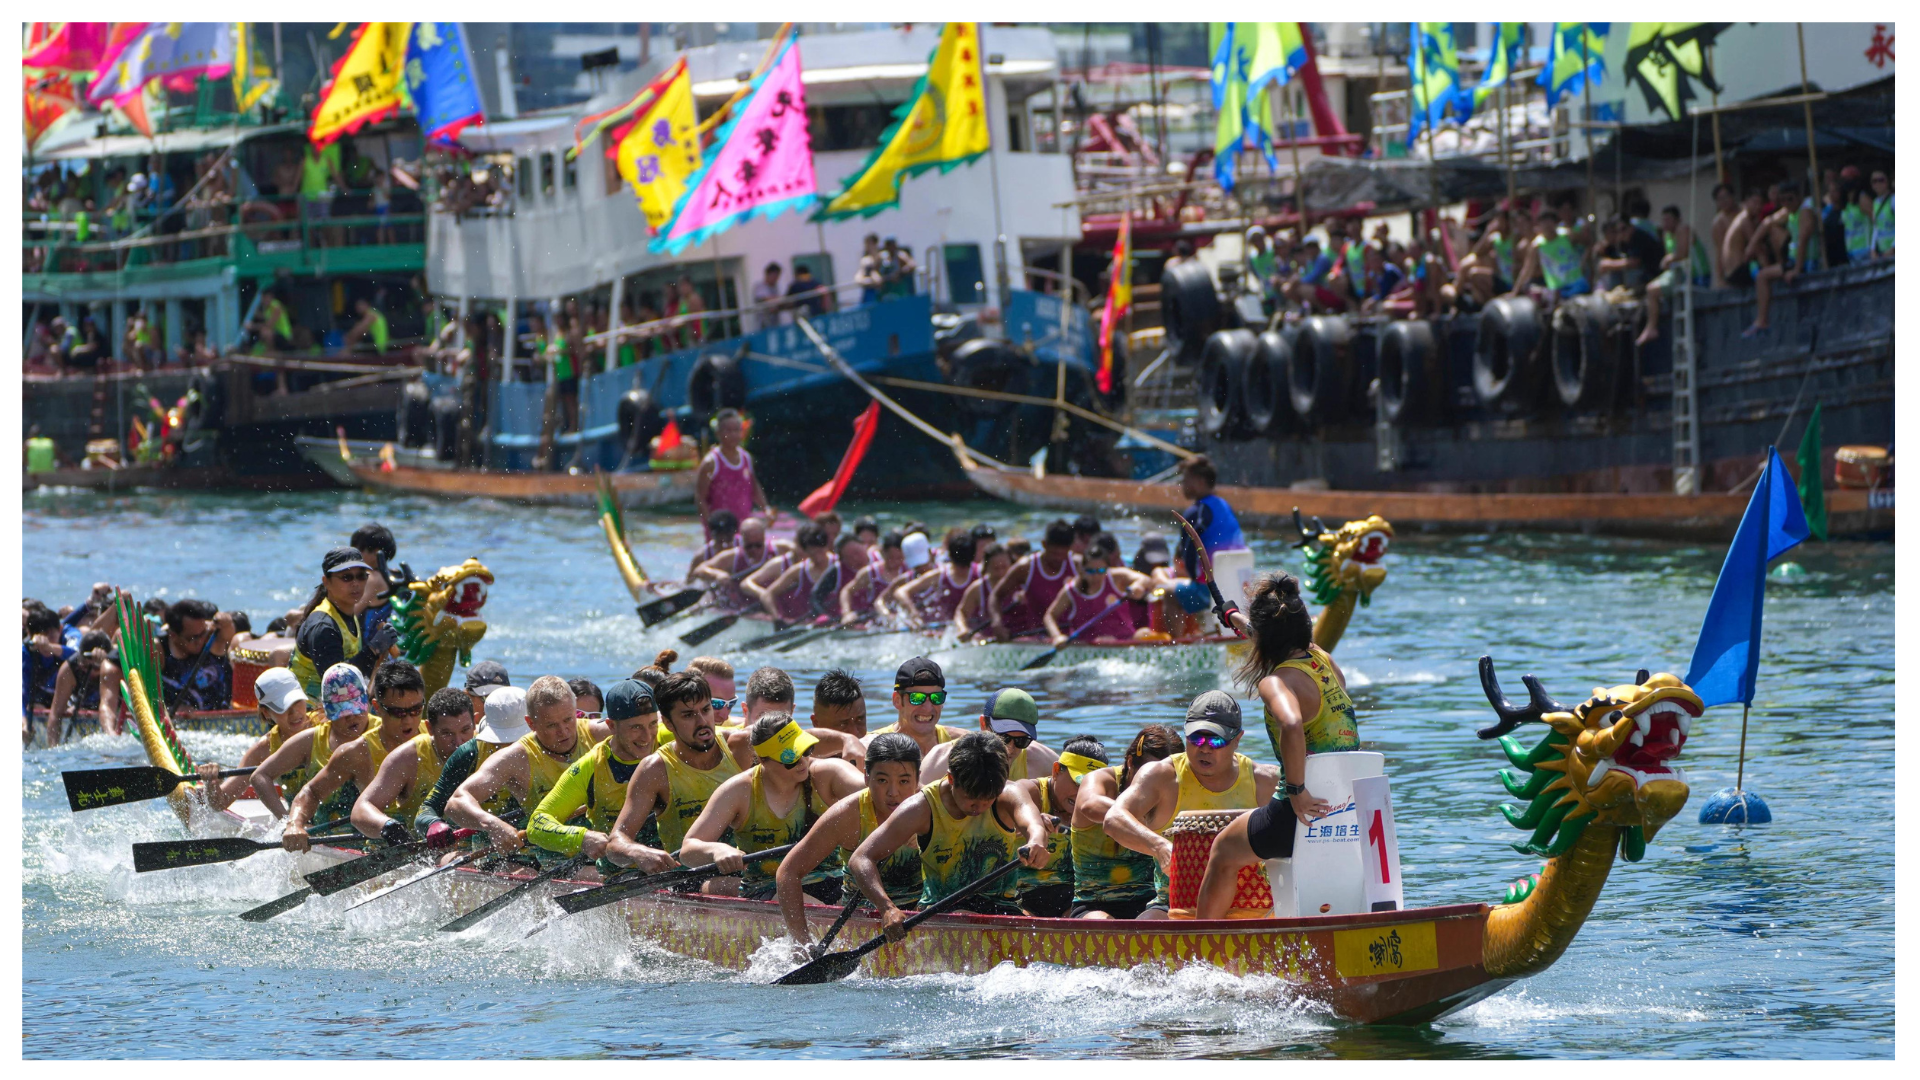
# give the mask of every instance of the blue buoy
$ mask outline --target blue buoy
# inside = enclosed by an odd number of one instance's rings
[[[1759,795],[1730,788],[1715,792],[1702,806],[1699,815],[1699,823],[1704,824],[1763,824],[1771,822],[1772,814],[1766,802]]]

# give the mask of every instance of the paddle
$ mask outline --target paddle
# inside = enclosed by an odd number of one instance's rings
[[[792,651],[802,646],[822,638],[867,622],[876,616],[877,612],[871,610],[858,616],[850,622],[841,623],[809,632],[782,644],[775,650],[783,653]]]
[[[696,646],[703,643],[734,625],[744,613],[734,613],[720,616],[695,628],[679,638],[685,644]]]
[[[716,863],[695,867],[683,867],[624,882],[609,884],[565,894],[556,898],[556,903],[569,915],[611,904],[643,892],[653,891],[671,884],[691,882],[721,875]],[[797,845],[789,844],[746,854],[744,861],[753,862],[783,856]]]
[[[637,611],[645,627],[651,627],[657,623],[695,605],[707,595],[707,589],[688,588],[638,607]]]
[[[304,879],[316,895],[328,896],[364,882],[405,864],[430,850],[431,841],[420,840],[399,845],[305,875]],[[476,834],[477,830],[461,829],[453,832],[453,839],[458,842]]]
[[[76,811],[164,797],[182,783],[199,781],[198,775],[185,775],[154,766],[124,767],[63,772],[62,776],[71,810]],[[255,771],[252,766],[221,771],[218,776],[223,779],[250,775]]]
[[[283,850],[279,841],[259,841],[235,837],[133,843],[134,869],[139,873],[232,861],[245,858],[260,851]]]
[[[1211,559],[1199,534],[1191,522],[1181,515],[1175,515],[1176,519],[1180,524],[1193,545],[1202,582],[1207,585],[1216,605],[1216,612],[1224,611],[1226,602],[1218,588]],[[1238,637],[1245,638],[1246,634],[1229,617],[1221,618],[1224,627]],[[1295,523],[1299,526],[1299,513],[1295,507]]]
[[[889,943],[885,933],[880,933],[856,948],[825,955],[788,973],[775,981],[773,985],[812,985],[842,980],[857,970],[861,959]],[[926,919],[953,909],[973,895],[991,885],[1020,867],[1022,863],[1016,858],[908,918],[903,927],[903,935],[910,932]]]
[[[816,959],[825,954],[828,947],[852,914],[867,898],[848,882],[845,887],[854,893],[853,898],[847,902],[824,936],[812,946],[812,955]]]
[[[527,881],[494,897],[478,907],[439,927],[438,932],[458,932],[468,929],[510,905],[528,891],[542,884],[578,870],[589,861],[583,856],[577,856],[541,872]]]
[[[1022,671],[1033,670],[1046,666],[1057,656],[1062,649],[1123,604],[1130,602],[1131,598],[1123,595],[1120,599],[1111,604],[1098,614],[1067,636],[1067,641],[1038,656],[1021,667]],[[1154,599],[1164,595],[1165,590],[1154,590],[1146,599]]]
[[[309,885],[252,909],[241,913],[238,917],[245,921],[256,922],[263,922],[298,907],[313,895],[313,890]]]
[[[792,638],[813,632],[816,628],[810,619],[798,625],[792,625],[780,620],[774,620],[775,631],[741,643],[740,648],[745,649],[768,647],[787,641]]]
[[[490,843],[486,846],[461,858],[441,866],[430,868],[413,877],[381,890],[346,908],[350,911],[431,877],[472,864],[482,859],[496,854]]]

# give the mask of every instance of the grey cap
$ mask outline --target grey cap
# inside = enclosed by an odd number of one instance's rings
[[[486,660],[474,665],[468,670],[465,680],[465,688],[469,693],[480,692],[484,687],[510,686],[510,680],[505,667],[496,661]]]
[[[1230,695],[1220,690],[1209,690],[1195,698],[1188,709],[1185,732],[1189,735],[1199,732],[1210,732],[1231,740],[1243,732],[1241,705]]]

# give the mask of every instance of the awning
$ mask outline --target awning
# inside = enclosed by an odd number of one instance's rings
[[[192,153],[212,149],[223,149],[256,137],[302,130],[302,125],[288,124],[191,129],[159,133],[151,139],[137,134],[94,137],[96,123],[79,118],[52,134],[31,152],[32,161],[78,160],[141,156],[156,153]]]
[[[578,117],[569,112],[506,120],[494,121],[465,128],[459,134],[460,144],[480,153],[513,152],[523,148],[536,147],[553,148],[556,144],[555,134],[570,133]]]

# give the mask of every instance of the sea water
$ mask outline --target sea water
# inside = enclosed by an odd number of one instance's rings
[[[59,772],[145,761],[132,738],[97,737],[24,755],[23,1052],[30,1057],[1057,1057],[1891,1056],[1894,1047],[1893,552],[1890,545],[1807,544],[1793,554],[1807,574],[1770,585],[1759,688],[1747,738],[1746,787],[1769,799],[1775,822],[1746,830],[1697,824],[1697,804],[1735,779],[1740,708],[1718,707],[1694,724],[1682,758],[1694,796],[1636,864],[1618,863],[1586,926],[1556,966],[1455,1015],[1416,1029],[1345,1025],[1277,980],[1210,971],[1015,969],[788,989],[765,985],[783,969],[768,948],[748,972],[733,973],[631,941],[608,912],[578,917],[525,940],[540,911],[525,903],[463,935],[433,932],[457,910],[438,881],[348,912],[365,889],[315,902],[263,925],[234,915],[288,890],[290,862],[277,852],[222,866],[134,875],[130,843],[184,835],[164,802],[69,813]],[[1472,732],[1492,721],[1474,666],[1491,653],[1511,696],[1529,672],[1570,705],[1645,668],[1684,673],[1722,554],[1721,546],[1520,534],[1432,536],[1407,531],[1388,555],[1389,578],[1335,652],[1354,692],[1363,745],[1387,757],[1409,905],[1498,901],[1507,883],[1540,867],[1507,845],[1522,836],[1499,817],[1501,753]],[[56,606],[78,602],[102,579],[145,597],[200,596],[250,613],[257,628],[307,595],[321,554],[370,519],[388,524],[419,575],[476,555],[496,574],[477,657],[503,661],[519,686],[544,673],[611,681],[650,661],[664,635],[644,636],[590,511],[333,493],[285,496],[28,493],[23,591]],[[946,721],[970,727],[987,692],[1017,682],[1040,701],[1045,741],[1091,732],[1117,752],[1144,721],[1177,721],[1195,693],[1230,684],[1226,673],[1170,673],[1151,664],[1107,660],[1010,677],[950,672]],[[778,662],[793,673],[803,714],[821,671],[842,665],[864,680],[872,726],[890,721],[887,693],[899,643],[879,639],[784,655],[732,655],[739,672]],[[1007,535],[1038,536],[1049,516],[998,502],[841,507],[935,527],[989,521]],[[680,576],[699,529],[689,517],[631,514],[627,525],[641,564],[657,578]],[[1302,571],[1301,554],[1274,532],[1253,539],[1260,568]],[[236,761],[247,738],[186,735],[196,760]],[[1171,525],[1153,518],[1108,521],[1131,553],[1141,533]],[[1244,750],[1271,761],[1254,709]]]

